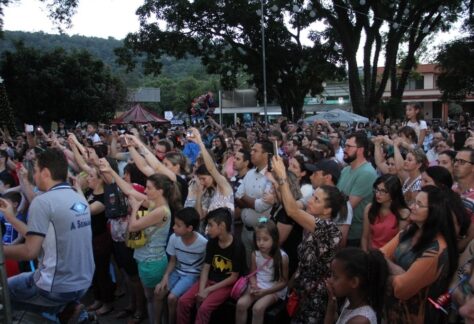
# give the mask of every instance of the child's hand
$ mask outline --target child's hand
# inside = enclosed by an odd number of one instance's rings
[[[251,287],[250,292],[250,294],[255,297],[258,298],[262,297],[264,294],[263,295],[263,290],[257,287],[256,289],[252,289]]]
[[[257,283],[255,282],[250,282],[250,289],[251,291],[254,290],[258,289]]]
[[[168,289],[168,277],[166,276],[164,276],[162,280],[159,284],[156,285],[154,293],[156,294],[160,294],[163,290],[167,291]]]
[[[336,301],[336,297],[333,288],[328,279],[327,280],[326,278],[325,283],[327,290],[328,295],[328,299],[331,303],[331,301]]]
[[[209,294],[209,292],[206,287],[204,290],[200,290],[196,296],[197,300],[198,303],[202,303],[207,297]]]

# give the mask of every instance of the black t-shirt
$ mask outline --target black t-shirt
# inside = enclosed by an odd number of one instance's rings
[[[93,237],[97,236],[106,232],[107,230],[107,219],[105,215],[105,209],[104,211],[100,213],[95,215],[91,215],[91,224]],[[103,193],[97,195],[93,194],[92,190],[88,190],[85,195],[87,200],[89,204],[90,205],[97,201],[105,205],[105,200],[104,202],[105,197]]]
[[[217,237],[216,239],[210,239],[207,244],[206,249],[206,254],[205,263],[210,264],[209,279],[210,281],[219,282],[224,280],[230,276],[232,272],[238,272],[239,274],[243,273],[245,260],[245,250],[240,242],[234,238],[232,243],[227,248],[223,249],[219,246]]]
[[[281,245],[281,249],[283,249],[287,254],[289,258],[289,277],[296,271],[298,263],[298,256],[297,249],[302,240],[303,228],[290,217],[287,214],[285,210],[282,205],[279,205],[272,208],[271,214],[274,221],[277,225],[279,223],[292,226],[292,228],[285,242]]]

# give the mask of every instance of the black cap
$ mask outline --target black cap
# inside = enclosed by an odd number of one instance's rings
[[[322,171],[331,175],[334,183],[336,184],[339,178],[341,173],[339,165],[337,162],[331,159],[324,159],[314,164],[305,163],[305,168],[311,172]]]

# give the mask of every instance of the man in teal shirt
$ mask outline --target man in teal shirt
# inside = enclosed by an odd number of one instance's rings
[[[373,184],[377,177],[376,171],[371,164],[367,160],[368,147],[369,143],[366,133],[361,132],[357,132],[349,135],[344,146],[344,162],[348,164],[342,171],[337,186],[344,194],[348,196],[349,202],[353,209],[353,218],[348,237],[347,246],[352,246],[359,247],[362,234],[363,213],[366,206],[372,199],[373,189]]]

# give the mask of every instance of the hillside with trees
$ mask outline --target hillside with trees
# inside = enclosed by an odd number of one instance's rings
[[[125,67],[118,64],[114,49],[123,46],[123,41],[110,37],[106,39],[94,37],[60,35],[48,34],[41,32],[34,33],[17,31],[4,31],[3,37],[0,41],[0,55],[8,51],[15,52],[17,47],[14,45],[20,41],[25,47],[34,49],[42,53],[53,52],[59,48],[68,53],[83,51],[88,52],[92,58],[102,61],[110,70],[112,74],[120,79],[128,88],[147,87],[161,87],[161,102],[157,104],[151,104],[147,105],[161,114],[166,110],[185,111],[193,98],[209,90],[216,92],[219,88],[219,77],[207,73],[199,58],[189,57],[179,60],[165,55],[161,60],[162,66],[161,74],[157,76],[145,75],[140,65],[131,72],[127,72]]]

